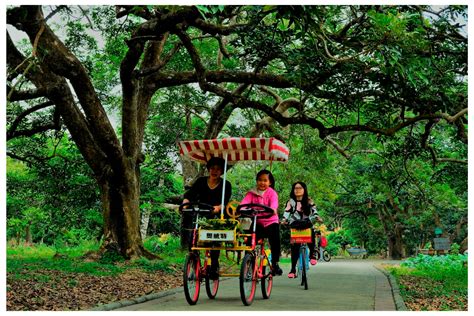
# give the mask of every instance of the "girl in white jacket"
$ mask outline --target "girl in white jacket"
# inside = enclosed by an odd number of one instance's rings
[[[290,228],[295,222],[301,223],[305,220],[308,227],[312,227],[316,221],[322,222],[322,220],[318,213],[314,202],[309,198],[306,183],[299,181],[293,184],[290,194],[290,198],[286,204],[282,223],[286,224],[290,224]],[[296,244],[291,244],[291,260],[292,262],[291,269],[288,275],[289,278],[296,278],[296,266],[299,256],[299,252],[300,244]],[[311,238],[313,243],[308,244],[310,251],[310,263],[314,266],[317,262],[315,255],[315,247],[314,249],[315,240],[314,231],[312,230]]]

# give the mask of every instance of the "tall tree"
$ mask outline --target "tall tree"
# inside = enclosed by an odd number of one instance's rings
[[[321,138],[347,131],[358,131],[390,136],[407,127],[421,121],[436,125],[440,120],[457,125],[457,137],[467,142],[466,128],[467,96],[467,36],[455,19],[459,16],[466,18],[467,7],[449,6],[437,12],[426,6],[156,6],[119,6],[108,9],[116,12],[115,37],[124,39],[127,45],[124,51],[112,51],[111,62],[119,60],[120,66],[115,69],[121,87],[119,100],[122,120],[120,134],[114,130],[90,71],[90,60],[77,58],[81,51],[69,49],[49,25],[50,18],[61,11],[70,12],[70,7],[60,5],[45,17],[42,6],[10,7],[7,12],[7,23],[28,35],[32,54],[26,58],[7,33],[7,61],[9,69],[7,81],[8,101],[13,103],[36,99],[37,104],[27,106],[23,103],[16,119],[8,123],[7,140],[28,136],[65,125],[88,165],[93,171],[100,189],[104,213],[104,249],[117,249],[127,258],[150,254],[143,248],[139,227],[140,166],[144,160],[142,148],[148,114],[155,95],[178,86],[188,86],[193,93],[200,93],[208,109],[204,118],[207,128],[206,137],[216,137],[235,109],[252,109],[267,115],[282,125],[305,124],[317,130]],[[292,98],[296,100],[287,113],[274,105],[274,99],[261,92],[260,87],[275,89],[283,99]],[[53,109],[50,117],[26,124],[33,113],[44,113],[45,109]],[[219,47],[219,59],[210,59],[206,47]],[[82,38],[76,37],[75,41],[82,45]],[[192,104],[193,111],[199,104]]]

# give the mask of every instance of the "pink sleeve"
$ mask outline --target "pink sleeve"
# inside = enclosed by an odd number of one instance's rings
[[[240,203],[241,204],[247,204],[252,203],[252,196],[250,192],[248,192],[244,198]]]
[[[276,191],[272,190],[270,197],[270,206],[273,210],[277,211],[278,209],[279,204],[278,201],[278,193],[277,195]]]

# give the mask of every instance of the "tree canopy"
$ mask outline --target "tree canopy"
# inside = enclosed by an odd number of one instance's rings
[[[467,163],[467,53],[467,6],[449,6],[438,8],[427,6],[245,6],[81,6],[17,6],[7,8],[8,26],[26,33],[28,40],[17,42],[7,33],[7,124],[8,156],[31,163],[48,157],[39,157],[34,142],[44,143],[44,138],[57,137],[65,129],[90,168],[99,187],[104,217],[105,244],[130,257],[145,254],[139,233],[140,169],[145,164],[169,171],[175,162],[171,148],[181,139],[270,135],[289,141],[288,126],[299,125],[307,127],[349,161],[361,153],[380,152],[380,146],[395,146],[382,151],[395,159],[427,156],[434,163]],[[183,161],[184,177],[194,176],[197,169]],[[380,184],[393,176],[376,173]],[[385,193],[402,188],[383,184]],[[120,127],[114,127],[117,116],[121,119]]]

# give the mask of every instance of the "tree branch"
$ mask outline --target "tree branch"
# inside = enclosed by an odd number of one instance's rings
[[[451,123],[457,121],[458,119],[468,113],[468,108],[464,108],[453,116],[448,115],[450,114],[443,113],[442,116],[447,122]]]
[[[52,87],[46,86],[39,88],[30,90],[26,90],[20,91],[21,90],[16,90],[8,86],[7,87],[7,95],[9,96],[8,101],[12,102],[17,101],[21,101],[34,99],[42,97],[46,97],[49,94],[55,89],[58,87]]]
[[[335,141],[329,136],[324,139],[329,142],[338,152],[348,160],[351,160],[352,157],[346,152],[344,148],[343,148]]]
[[[39,104],[28,109],[21,113],[13,122],[11,126],[7,132],[7,140],[11,139],[18,136],[29,136],[34,134],[40,132],[50,129],[54,129],[58,130],[60,128],[59,123],[56,127],[56,124],[49,124],[45,125],[45,129],[40,129],[39,126],[35,128],[38,131],[33,132],[29,135],[24,131],[17,132],[17,128],[22,120],[27,116],[35,112],[54,105],[53,101],[48,101],[43,103]]]
[[[431,155],[433,161],[433,165],[436,165],[437,163],[444,162],[450,162],[454,163],[467,164],[467,160],[458,159],[452,158],[438,158],[435,150],[432,146],[428,144],[428,138],[431,132],[432,128],[436,122],[432,120],[430,120],[425,126],[425,131],[422,136],[421,139],[422,148],[428,150]],[[460,118],[459,117],[458,115],[465,110],[463,110],[456,115],[454,117]],[[448,117],[450,116],[448,115],[444,115]],[[456,119],[452,121],[456,121],[458,119]],[[449,121],[449,118],[446,119]],[[467,113],[467,109],[465,109],[466,111]]]
[[[135,77],[138,78],[150,75],[159,71],[168,64],[168,63],[171,59],[179,50],[182,46],[182,43],[176,43],[171,51],[163,58],[161,58],[159,62],[155,66],[136,71]]]
[[[71,135],[85,159],[96,175],[100,178],[105,168],[105,161],[106,157],[103,150],[99,148],[95,133],[90,130],[90,123],[87,122],[83,114],[76,105],[68,84],[65,79],[52,72],[53,68],[60,72],[64,70],[65,65],[61,63],[62,57],[58,57],[63,47],[59,44],[59,40],[50,34],[52,30],[46,27],[38,43],[40,47],[45,48],[38,51],[40,54],[52,52],[52,56],[48,55],[42,56],[37,59],[42,61],[25,73],[25,77],[35,85],[38,90],[44,89],[47,82],[50,89],[46,97],[56,105]],[[38,34],[39,24],[44,23],[40,8],[35,6],[28,6],[9,10],[8,15],[8,23],[20,28],[28,34],[32,43]],[[7,61],[10,68],[17,68],[25,59],[8,36],[7,39]],[[51,41],[60,48],[48,46]],[[79,89],[81,93],[87,93],[87,91],[83,91]],[[66,67],[66,68],[73,72],[74,70]]]

